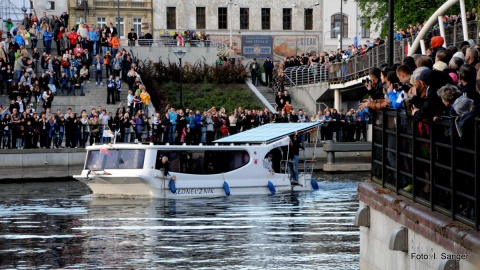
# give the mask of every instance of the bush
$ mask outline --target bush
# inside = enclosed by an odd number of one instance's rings
[[[258,99],[248,88],[244,82],[246,75],[246,70],[242,65],[224,66],[207,65],[204,61],[197,61],[194,65],[187,64],[183,66],[182,75],[183,97],[183,104],[185,108],[195,109],[207,109],[213,106],[224,107],[228,112],[238,107],[257,108],[262,108],[262,104]],[[141,77],[143,82],[150,93],[153,105],[160,110],[171,104],[175,107],[179,107],[180,69],[179,64],[170,62],[164,63],[160,58],[158,64],[148,60],[139,63]]]

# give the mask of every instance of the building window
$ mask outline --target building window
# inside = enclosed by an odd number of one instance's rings
[[[261,11],[261,16],[262,30],[269,30],[271,29],[270,24],[270,8],[262,8]]]
[[[166,15],[167,25],[167,29],[176,29],[176,8],[174,7],[167,7]]]
[[[249,28],[249,8],[240,8],[240,29],[244,29],[248,30]]]
[[[367,27],[367,18],[363,18],[365,17],[361,18],[361,37],[364,38],[370,38],[370,28]]]
[[[204,7],[196,7],[196,24],[197,22],[196,28],[199,29],[205,29],[206,27],[206,12],[205,14],[206,8]]]
[[[219,7],[218,10],[218,29],[228,29],[228,11],[227,7]]]
[[[313,9],[305,9],[304,12],[305,19],[304,30],[313,30]]]
[[[106,18],[102,17],[98,17],[97,20],[97,26],[101,28],[102,28],[107,25],[106,20]]]
[[[137,33],[138,37],[142,31],[142,22],[141,18],[133,18],[133,28],[135,33]]]
[[[284,8],[283,11],[283,30],[292,30],[292,9],[290,8]]]
[[[331,29],[333,29],[336,27],[338,27],[339,31],[331,31],[331,38],[335,38],[343,31],[343,34],[342,33],[343,38],[348,38],[348,17],[345,15],[337,14],[331,16]],[[342,29],[342,16],[343,18],[343,30]]]
[[[125,34],[124,27],[124,18],[120,18],[120,22],[117,17],[116,20],[114,27],[115,26],[117,29],[118,37],[124,37],[124,32]],[[118,26],[118,23],[120,23],[120,26]]]
[[[55,1],[47,1],[46,0],[45,5],[46,10],[51,11],[55,11]]]

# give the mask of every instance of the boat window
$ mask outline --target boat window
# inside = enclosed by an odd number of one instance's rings
[[[145,150],[109,150],[104,153],[97,150],[88,151],[86,164],[85,169],[97,170],[110,169],[142,169],[144,161],[145,154]]]
[[[169,159],[169,168],[171,172],[178,172],[190,174],[217,174],[232,171],[245,165],[251,160],[247,151],[169,151],[159,150],[157,156],[157,160],[160,160],[163,156],[167,156]]]

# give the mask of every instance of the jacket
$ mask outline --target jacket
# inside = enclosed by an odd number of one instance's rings
[[[99,71],[103,71],[103,65],[104,61],[103,58],[95,58],[93,61],[93,65],[95,69],[95,70]],[[98,69],[98,64],[100,64],[99,67]]]
[[[44,41],[52,41],[53,37],[53,33],[52,31],[48,32],[45,30],[44,29],[43,36]]]

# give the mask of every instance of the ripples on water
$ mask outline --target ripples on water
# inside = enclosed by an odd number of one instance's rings
[[[331,175],[319,182],[320,191],[316,192],[285,194],[281,195],[178,200],[137,200],[88,198],[89,190],[82,184],[75,181],[14,184],[0,184],[0,269],[49,269],[53,268],[74,269],[308,269],[359,269],[359,229],[352,226],[354,215],[358,207],[357,193],[358,175]]]

